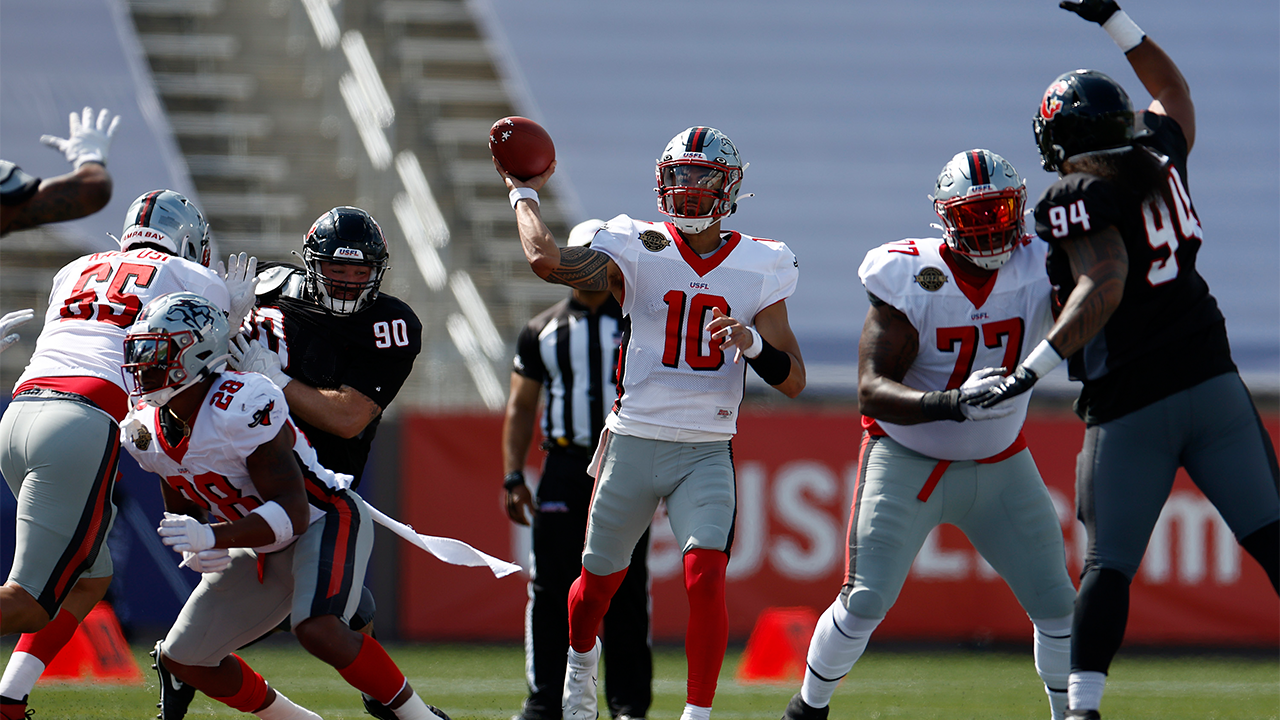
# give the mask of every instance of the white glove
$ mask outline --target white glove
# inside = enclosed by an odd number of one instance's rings
[[[165,512],[164,517],[157,531],[165,545],[180,553],[196,553],[213,548],[215,543],[214,533],[211,527],[190,516]]]
[[[86,162],[97,162],[105,165],[111,140],[120,120],[119,116],[111,117],[108,109],[101,109],[95,126],[91,107],[84,107],[82,118],[75,112],[70,114],[70,137],[65,139],[49,135],[42,135],[40,141],[46,145],[63,152],[69,162],[77,169]]]
[[[258,280],[256,275],[257,257],[248,257],[246,252],[230,255],[226,265],[219,261],[218,272],[223,278],[230,296],[230,310],[228,318],[232,326],[238,328],[254,307],[256,297],[255,291]]]
[[[9,313],[0,318],[0,353],[11,346],[19,340],[19,334],[12,332],[13,329],[32,319],[34,315],[33,309],[24,309]]]
[[[990,388],[1003,382],[1003,368],[987,368],[978,370],[971,374],[959,388],[961,402],[960,407],[966,419],[977,421],[1001,418],[1013,413],[1017,406],[1013,403],[1001,403],[988,408],[967,404],[966,400],[985,393]]]
[[[231,358],[229,364],[235,369],[241,372],[256,372],[264,375],[276,385],[282,389],[293,379],[282,370],[279,355],[271,351],[259,342],[249,340],[247,336],[242,333],[235,336],[230,343]]]
[[[200,573],[218,573],[229,567],[231,560],[228,549],[215,548],[194,553],[186,551],[182,553],[184,558],[179,566],[188,568]]]

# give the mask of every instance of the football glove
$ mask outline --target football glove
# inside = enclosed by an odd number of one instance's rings
[[[247,336],[242,333],[233,338],[230,344],[231,357],[229,364],[235,369],[242,372],[257,372],[267,377],[275,384],[282,389],[293,379],[282,370],[279,356],[258,342],[249,340]]]
[[[974,372],[969,377],[958,389],[960,402],[960,409],[966,419],[977,421],[1001,418],[1013,413],[1016,409],[1014,405],[1002,403],[991,407],[984,407],[970,404],[971,400],[983,394],[1002,383],[1004,368],[992,368],[988,367]]]
[[[157,530],[164,544],[179,553],[196,553],[213,548],[215,543],[214,533],[211,527],[190,516],[165,512],[163,520]]]
[[[1070,11],[1089,21],[1102,25],[1121,9],[1114,0],[1083,0],[1079,2],[1074,2],[1070,0],[1062,0],[1059,4],[1060,8]]]
[[[24,309],[8,313],[0,318],[0,353],[14,344],[21,338],[19,334],[11,331],[35,317],[33,309]]]
[[[1002,378],[1000,382],[984,389],[963,400],[962,403],[983,408],[989,408],[1008,399],[1028,391],[1041,378],[1062,362],[1063,358],[1046,338],[1038,344],[1009,376]]]
[[[254,306],[256,297],[255,292],[258,280],[256,272],[258,258],[247,256],[247,252],[229,255],[226,265],[219,261],[218,273],[223,278],[230,296],[230,309],[228,318],[233,327],[238,328],[248,316]]]
[[[70,114],[70,137],[65,139],[50,135],[42,135],[39,140],[44,144],[62,152],[75,169],[88,162],[97,162],[105,165],[112,137],[118,126],[120,117],[116,116],[112,117],[107,109],[101,109],[95,126],[92,108],[84,107],[82,116],[74,112]]]
[[[231,560],[228,549],[214,548],[195,553],[187,551],[182,552],[184,560],[180,563],[180,567],[185,567],[200,573],[218,573],[229,567]]]

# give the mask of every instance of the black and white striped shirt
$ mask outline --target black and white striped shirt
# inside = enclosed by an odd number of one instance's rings
[[[518,336],[514,372],[541,383],[546,391],[542,425],[543,437],[562,447],[572,446],[587,451],[593,451],[604,426],[604,420],[616,399],[618,355],[625,327],[620,307],[612,296],[593,313],[571,296],[533,318]]]

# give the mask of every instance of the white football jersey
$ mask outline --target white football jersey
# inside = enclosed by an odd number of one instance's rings
[[[121,372],[124,342],[128,329],[144,306],[153,299],[176,291],[189,291],[205,297],[225,312],[230,309],[229,295],[224,282],[215,271],[185,259],[147,248],[127,252],[115,251],[97,253],[81,257],[64,266],[54,278],[44,325],[31,358],[15,387],[34,379],[71,376],[100,378],[126,391]],[[118,418],[126,409],[121,407]]]
[[[953,272],[939,252],[945,246],[942,239],[909,239],[883,245],[868,252],[858,272],[866,290],[905,314],[919,335],[918,354],[902,381],[907,386],[925,391],[946,390],[959,387],[974,370],[991,367],[1015,368],[1052,326],[1051,288],[1046,273],[1047,244],[1037,238],[1024,240],[992,281],[977,289]],[[1007,401],[1016,404],[1015,412],[1000,419],[958,422],[947,420],[908,425],[877,421],[890,437],[916,452],[938,459],[967,460],[987,458],[1002,452],[1014,442],[1024,424],[1030,391]]]
[[[293,433],[293,451],[300,463],[305,482],[337,488],[349,485],[351,477],[334,473],[320,465],[307,437],[290,422],[284,393],[262,374],[225,371],[214,381],[191,425],[191,435],[174,447],[169,446],[159,428],[159,414],[169,411],[143,404],[135,407],[121,425],[121,441],[143,469],[156,473],[188,499],[203,507],[219,520],[232,521],[245,517],[264,502],[248,473],[246,460],[258,447],[274,438],[283,426]],[[271,552],[287,545],[293,540],[254,549],[262,552]],[[309,523],[323,517],[324,511],[311,505]]]
[[[792,295],[798,280],[797,260],[785,244],[726,231],[724,244],[706,259],[691,251],[671,224],[638,221],[621,214],[610,220],[594,237],[591,247],[608,255],[619,266],[626,281],[622,309],[632,324],[623,348],[621,396],[608,423],[614,431],[647,437],[644,426],[680,429],[730,438],[736,431],[736,422],[745,382],[746,360],[734,364],[732,354],[721,351],[719,340],[712,340],[705,329],[715,307],[745,324],[752,324],[757,312]]]

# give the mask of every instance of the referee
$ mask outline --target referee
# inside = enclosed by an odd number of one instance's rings
[[[521,713],[511,720],[559,720],[568,646],[568,597],[572,583],[581,573],[581,558],[594,480],[587,469],[616,393],[620,341],[627,326],[618,303],[608,291],[590,292],[574,289],[571,296],[533,318],[519,335],[503,429],[505,509],[512,522],[528,526],[531,513],[533,559],[525,626],[526,678],[530,691]],[[651,702],[652,659],[651,655],[647,559],[649,536],[647,530],[634,549],[629,569],[604,618],[605,662],[609,669],[605,687],[611,715],[620,720],[643,719]],[[545,386],[547,396],[541,419],[546,455],[535,503],[522,472],[534,431],[540,393]],[[568,245],[587,246],[604,222],[592,219],[573,228]]]

